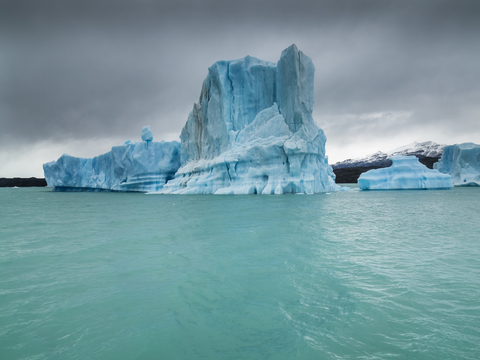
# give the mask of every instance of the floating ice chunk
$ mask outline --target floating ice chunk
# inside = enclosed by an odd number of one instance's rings
[[[392,166],[385,168],[370,170],[361,174],[358,180],[358,185],[361,190],[378,190],[401,189],[447,189],[453,186],[450,175],[443,174],[436,170],[428,169],[425,165],[421,164],[415,156],[391,156]]]
[[[454,186],[480,186],[480,146],[473,143],[463,143],[444,147],[442,157],[439,162],[434,164],[434,168],[439,170],[440,172],[451,175]]]

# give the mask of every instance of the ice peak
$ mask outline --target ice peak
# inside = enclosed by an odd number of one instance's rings
[[[149,125],[142,127],[141,137],[143,141],[150,142],[153,140],[153,134],[151,130]]]
[[[298,48],[294,42],[293,44],[288,47],[282,51],[281,56],[281,57],[286,56],[287,53],[290,53],[294,55],[298,53],[299,52]]]
[[[280,112],[285,118],[287,124],[292,132],[297,132],[303,124],[313,123],[312,115],[314,99],[314,76],[315,68],[311,59],[305,55],[294,44],[283,51],[277,65],[276,93],[276,97]]]

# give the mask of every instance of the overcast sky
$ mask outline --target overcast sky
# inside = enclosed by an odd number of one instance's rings
[[[313,60],[316,69],[314,119],[325,132],[330,163],[361,156],[380,150],[386,151],[416,141],[432,141],[449,144],[471,141],[480,144],[480,1],[382,1],[247,0],[231,2],[222,0],[128,1],[0,0],[0,177],[27,176],[43,177],[42,163],[56,159],[64,153],[84,157],[98,155],[127,140],[139,141],[142,126],[150,124],[156,141],[177,139],[193,105],[197,101],[208,67],[218,60],[234,59],[250,55],[276,63],[282,50],[293,43]]]

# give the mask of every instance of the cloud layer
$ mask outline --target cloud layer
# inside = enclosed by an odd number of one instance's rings
[[[480,2],[473,1],[260,1],[227,2],[215,0],[151,1],[83,1],[79,2],[18,0],[0,3],[0,149],[3,156],[14,146],[21,146],[23,150],[39,146],[57,148],[64,145],[66,153],[79,148],[70,144],[86,141],[103,144],[107,149],[118,139],[138,139],[142,125],[151,124],[156,140],[174,138],[181,130],[193,103],[197,101],[208,67],[219,59],[233,59],[249,55],[276,62],[282,50],[293,43],[311,57],[316,67],[314,117],[327,134],[327,149],[331,159],[336,161],[378,150],[387,150],[415,140],[449,143],[468,141],[480,142],[480,45]],[[32,154],[25,168],[41,177],[41,163],[47,160]],[[0,176],[28,175],[15,173],[4,162],[0,166]],[[90,146],[86,153],[100,151],[100,147]]]

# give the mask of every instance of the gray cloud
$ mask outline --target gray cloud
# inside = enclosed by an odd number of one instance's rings
[[[427,133],[442,130],[451,135],[469,133],[479,143],[480,53],[480,24],[480,3],[476,1],[254,1],[233,2],[213,0],[153,1],[17,1],[0,2],[0,137],[4,146],[15,142],[25,144],[47,139],[52,142],[77,139],[133,137],[143,124],[150,124],[158,138],[167,133],[179,133],[193,104],[197,99],[208,67],[216,60],[237,58],[250,55],[276,62],[282,49],[294,42],[311,58],[316,66],[316,100],[314,116],[325,129],[330,144],[340,147],[342,143],[356,141],[361,147],[362,135],[389,136],[403,129]],[[411,116],[398,116],[386,126],[384,116],[366,118],[373,113],[407,113]]]

